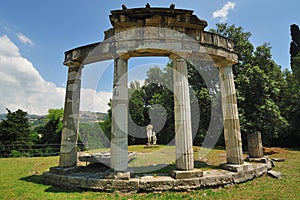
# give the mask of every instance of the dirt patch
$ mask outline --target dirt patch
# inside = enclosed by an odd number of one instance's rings
[[[263,148],[264,155],[268,155],[279,154],[284,153],[287,151],[281,148],[275,147],[268,148],[270,147],[263,147]]]

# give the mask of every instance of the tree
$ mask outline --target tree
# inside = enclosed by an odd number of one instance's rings
[[[290,28],[291,36],[292,42],[291,40],[290,47],[291,68],[292,68],[294,74],[300,79],[300,32],[299,28],[296,24],[292,24]]]
[[[1,150],[6,150],[7,148],[10,150],[16,150],[24,153],[30,149],[32,144],[32,143],[29,138],[30,134],[30,125],[27,117],[28,113],[20,109],[16,110],[18,111],[12,112],[8,109],[7,110],[8,114],[6,115],[6,119],[2,120],[0,123],[0,133],[1,141],[0,146]]]
[[[140,88],[140,83],[137,81],[133,81],[130,83],[129,92],[128,90],[129,96],[129,102],[128,106],[129,112],[129,120],[128,124],[129,134],[128,139],[129,145],[142,143],[143,144],[145,143],[144,134],[143,134],[145,130],[144,127],[148,122],[147,114],[148,110],[149,109],[145,106],[146,104],[146,95],[144,90]]]
[[[48,113],[45,119],[45,125],[40,126],[35,129],[36,132],[41,135],[41,138],[39,142],[41,144],[48,144],[60,146],[59,145],[61,141],[62,125],[62,123],[64,110],[62,108],[60,109],[50,109],[49,108]],[[57,152],[59,148],[56,148],[56,150]]]
[[[286,85],[285,100],[283,104],[284,109],[284,113],[290,125],[288,130],[288,134],[283,134],[283,141],[286,145],[291,146],[299,146],[300,134],[300,126],[299,122],[300,116],[300,87],[299,89],[300,81],[300,32],[299,28],[296,24],[292,24],[290,28],[291,36],[290,50],[290,54],[291,66],[292,72],[286,71],[285,74],[287,83]]]

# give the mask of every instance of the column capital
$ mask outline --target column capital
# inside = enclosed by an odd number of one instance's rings
[[[77,68],[82,67],[83,67],[82,63],[78,61],[67,61],[63,63],[65,65],[69,67],[79,67]]]

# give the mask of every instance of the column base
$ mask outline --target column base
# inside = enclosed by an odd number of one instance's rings
[[[159,148],[159,145],[154,144],[150,144],[148,143],[143,147],[146,148]]]
[[[227,170],[233,172],[239,172],[248,171],[253,169],[253,165],[252,165],[248,163],[244,163],[243,165],[238,165],[230,164],[224,163],[226,164],[220,164],[220,167],[225,170]]]
[[[71,167],[64,168],[57,166],[55,167],[51,167],[49,171],[51,173],[60,175],[64,175],[72,173],[77,173],[75,172],[81,171],[79,170],[83,168],[79,166]]]
[[[268,156],[264,156],[264,157],[257,158],[249,157],[246,158],[245,161],[250,162],[266,163],[268,163],[269,159]]]

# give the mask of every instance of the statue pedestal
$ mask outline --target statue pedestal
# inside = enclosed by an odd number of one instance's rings
[[[156,145],[147,143],[144,147],[145,148],[159,148],[159,145],[155,144]]]

